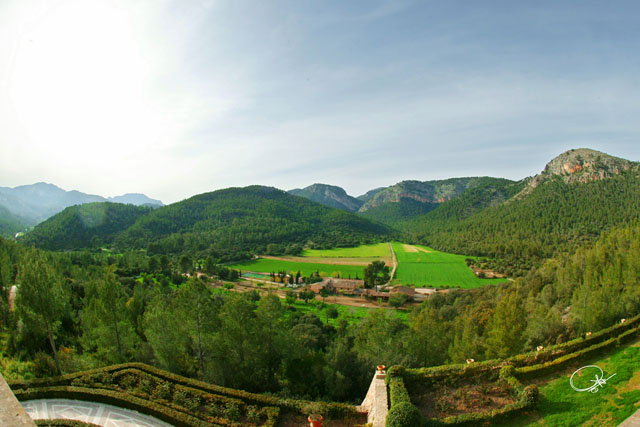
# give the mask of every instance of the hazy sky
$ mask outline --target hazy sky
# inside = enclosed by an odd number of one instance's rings
[[[550,159],[569,148],[589,147],[632,160],[640,160],[640,5],[638,1],[385,1],[269,0],[133,1],[58,1],[0,0],[0,187],[45,181],[70,189],[107,196],[138,191],[168,203],[199,193],[227,187],[263,184],[289,189],[320,182],[343,186],[352,196],[406,179],[423,180],[483,175],[520,179],[539,172]]]

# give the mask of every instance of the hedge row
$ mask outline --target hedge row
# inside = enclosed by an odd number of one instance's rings
[[[33,421],[39,427],[101,427],[97,425],[92,423],[91,423],[68,419],[41,419]]]
[[[387,414],[386,427],[413,427],[422,425],[423,418],[417,407],[411,403],[409,394],[404,384],[403,376],[404,369],[398,366],[390,368],[385,379],[389,392],[390,409]]]
[[[459,425],[476,425],[487,422],[492,422],[512,417],[536,404],[538,396],[538,388],[534,385],[524,387],[514,375],[514,368],[508,364],[500,368],[496,379],[506,382],[518,396],[518,401],[501,408],[482,413],[471,413],[437,419],[425,419],[411,400],[405,384],[405,379],[410,378],[414,381],[419,381],[420,376],[431,385],[435,385],[437,380],[448,380],[447,376],[440,371],[432,372],[430,376],[424,376],[426,369],[406,369],[397,366],[391,367],[387,373],[387,381],[390,399],[390,409],[387,416],[386,427],[413,427],[421,425],[430,426]],[[458,369],[457,372],[467,378],[489,370],[493,371],[498,367],[494,364],[486,364],[477,369]]]
[[[611,347],[617,346],[621,344],[629,341],[638,336],[640,332],[640,326],[632,329],[627,330],[617,337],[613,337],[584,349],[564,355],[555,359],[536,365],[519,367],[515,369],[515,375],[521,379],[527,379],[547,374],[564,367],[574,362],[591,357],[598,354]]]
[[[147,414],[167,422],[178,427],[201,427],[222,426],[199,419],[179,411],[174,410],[159,404],[132,396],[128,394],[112,390],[87,388],[70,386],[53,386],[51,387],[40,387],[14,390],[14,393],[18,400],[28,400],[50,398],[60,398],[82,400],[103,403],[137,411]]]
[[[607,349],[629,341],[640,335],[640,314],[631,319],[595,333],[588,337],[579,338],[538,352],[526,353],[502,360],[490,360],[478,363],[449,365],[416,369],[407,369],[397,366],[390,368],[387,374],[391,407],[389,411],[390,420],[386,425],[401,426],[409,426],[404,422],[413,411],[410,396],[406,388],[433,387],[443,383],[454,386],[460,382],[480,375],[489,380],[499,379],[506,382],[518,395],[518,401],[502,408],[484,413],[473,413],[439,419],[423,420],[426,425],[472,425],[511,417],[521,411],[534,405],[538,396],[537,386],[523,387],[519,380],[544,375],[581,359],[591,357]]]
[[[592,333],[590,337],[583,336],[570,341],[552,346],[539,352],[535,351],[517,355],[504,360],[506,362],[516,367],[536,365],[554,360],[565,355],[578,352],[581,350],[609,340],[622,334],[631,329],[635,329],[640,326],[640,314],[630,319],[628,319],[623,323],[618,323],[608,328]]]
[[[140,363],[128,363],[50,378],[11,382],[11,388],[16,391],[41,388],[78,386],[83,387],[114,389],[114,380],[116,384],[131,394],[148,401],[148,394],[142,393],[141,383],[145,381],[153,385],[154,391],[157,386],[156,382],[165,381],[173,391],[177,391],[183,395],[181,405],[175,405],[175,398],[171,399],[174,403],[169,403],[168,394],[166,400],[168,408],[192,415],[196,404],[193,400],[217,402],[223,406],[223,411],[228,408],[227,404],[245,409],[251,405],[261,406],[261,416],[267,419],[263,426],[271,426],[277,424],[277,419],[282,411],[299,414],[305,414],[311,410],[323,414],[325,418],[342,419],[355,418],[360,415],[355,406],[342,403],[315,402],[292,399],[285,399],[227,388],[183,377]],[[215,419],[216,425],[229,425],[222,413],[206,419]],[[163,398],[157,392],[151,399]],[[137,380],[131,380],[130,375],[138,376]],[[124,384],[118,384],[122,380]]]

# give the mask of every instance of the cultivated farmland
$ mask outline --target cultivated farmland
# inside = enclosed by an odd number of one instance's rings
[[[302,276],[308,276],[313,273],[317,272],[322,273],[326,276],[348,278],[363,277],[364,265],[351,265],[320,263],[298,262],[265,258],[261,258],[256,260],[229,266],[231,268],[243,271],[262,272],[266,273],[283,271],[292,272],[300,271]]]
[[[302,257],[266,257],[253,261],[233,265],[229,267],[246,271],[269,273],[281,271],[294,272],[300,271],[303,276],[318,272],[327,277],[357,278],[363,279],[365,266],[372,261],[383,259],[390,267],[392,258],[388,242],[349,248],[340,248],[328,250],[305,250]],[[398,264],[393,283],[419,287],[450,287],[475,288],[488,284],[503,283],[507,279],[479,279],[465,263],[466,256],[441,252],[425,246],[404,244],[395,241],[392,245],[397,258]]]
[[[400,243],[393,243],[393,248],[397,258],[398,262],[394,283],[409,285],[435,287],[451,287],[474,288],[489,284],[503,283],[507,279],[479,279],[465,263],[466,256],[440,252],[425,246],[413,245],[407,245]]]

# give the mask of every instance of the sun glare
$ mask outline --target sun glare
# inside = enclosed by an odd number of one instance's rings
[[[25,29],[18,46],[10,82],[10,94],[19,118],[34,144],[40,149],[64,154],[66,159],[86,159],[88,155],[100,155],[104,160],[124,154],[135,155],[153,140],[154,106],[146,86],[152,67],[131,21],[132,16],[106,2],[100,3],[79,1],[61,3],[49,9]]]

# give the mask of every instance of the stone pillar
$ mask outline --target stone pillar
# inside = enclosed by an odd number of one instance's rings
[[[388,409],[387,387],[385,382],[386,374],[386,368],[382,366],[382,370],[379,366],[373,378],[366,397],[360,407],[361,412],[367,412],[367,422],[371,424],[375,427],[384,427],[385,425]]]

